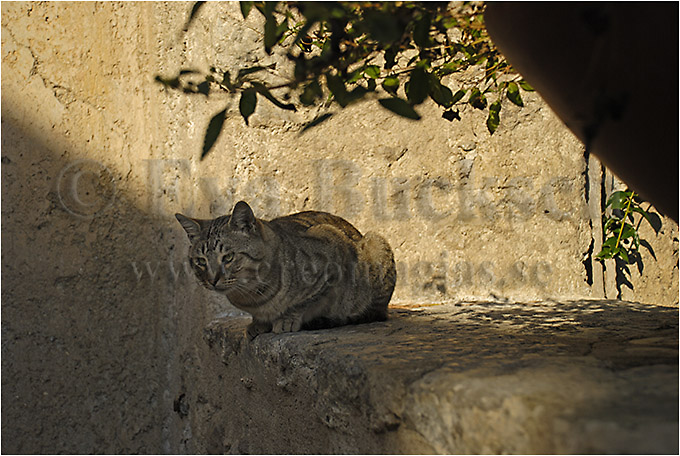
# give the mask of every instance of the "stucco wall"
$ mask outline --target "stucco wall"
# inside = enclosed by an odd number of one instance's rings
[[[591,220],[595,217],[586,199],[587,168],[582,147],[535,94],[524,94],[525,109],[505,105],[500,127],[493,137],[486,131],[484,114],[471,108],[462,112],[463,121],[446,122],[436,107],[425,103],[419,124],[395,117],[369,102],[352,106],[301,137],[297,132],[315,111],[283,112],[261,101],[247,128],[239,116],[237,103],[220,96],[193,97],[167,92],[152,80],[155,74],[172,74],[181,67],[236,66],[277,61],[281,72],[287,71],[282,57],[263,54],[256,13],[243,23],[236,3],[206,5],[186,36],[179,35],[191,3],[2,3],[2,451],[7,452],[178,452],[192,435],[173,408],[184,385],[201,376],[196,349],[205,325],[217,314],[234,310],[198,285],[185,269],[187,240],[172,216],[175,212],[204,217],[222,215],[239,199],[246,199],[265,218],[305,209],[322,209],[344,215],[360,229],[381,231],[394,247],[400,275],[394,301],[401,304],[467,299],[536,299],[597,296],[605,292],[588,285],[585,263],[591,242]],[[665,218],[663,235],[648,234],[659,261],[645,257],[645,276],[632,278],[637,290],[624,298],[677,306],[677,226]],[[230,113],[213,153],[201,163],[198,157],[208,119],[227,104]]]

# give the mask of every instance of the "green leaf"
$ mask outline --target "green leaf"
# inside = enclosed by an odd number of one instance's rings
[[[366,67],[364,73],[365,71],[366,76],[373,79],[378,78],[380,75],[380,68],[376,65],[370,65]]]
[[[344,19],[347,15],[347,11],[343,8],[341,4],[336,4],[328,9],[330,9],[330,17],[336,19]]]
[[[615,218],[611,218],[607,219],[603,228],[605,232],[614,231],[617,229],[617,224],[621,222],[617,219]]]
[[[287,110],[296,111],[295,105],[288,103],[283,103],[275,98],[270,92],[269,89],[260,83],[256,82],[251,82],[255,90],[271,102],[276,106],[282,109]]]
[[[332,40],[328,39],[324,41],[324,42],[321,49],[321,53],[319,57],[321,61],[326,62],[331,60],[335,58],[331,44]]]
[[[441,84],[439,79],[436,74],[430,73],[428,78],[429,86],[429,94],[432,99],[439,105],[445,108],[450,108],[453,104],[453,92],[447,87]]]
[[[441,67],[440,68],[441,73],[444,75],[450,74],[455,72],[459,70],[460,66],[460,62],[458,61],[453,61],[445,64]]]
[[[606,206],[611,206],[612,209],[617,209],[621,210],[624,209],[627,200],[632,194],[632,192],[616,191],[610,196],[606,203]]]
[[[400,39],[403,33],[403,28],[396,16],[387,12],[374,9],[369,9],[364,11],[364,19],[362,23],[358,24],[359,28],[367,32],[373,38],[384,45],[390,45]]]
[[[399,86],[399,79],[395,76],[391,76],[384,79],[381,85],[384,90],[392,94],[396,94],[396,92]]]
[[[317,98],[322,96],[323,92],[318,81],[314,80],[304,88],[303,92],[300,97],[300,100],[302,104],[307,106],[312,105]]]
[[[314,41],[311,36],[310,36],[306,34],[301,36],[298,33],[299,39],[296,37],[295,41],[294,39],[294,44],[297,44],[303,52],[308,53],[312,51],[312,46],[314,43]]]
[[[287,19],[286,19],[280,23],[277,27],[276,32],[276,41],[278,42],[282,41],[283,36],[285,33],[289,28]]]
[[[223,124],[225,120],[227,111],[225,107],[225,109],[216,114],[210,121],[204,137],[204,141],[202,153],[201,160],[208,154],[214,145],[218,138],[221,132]]]
[[[603,242],[602,247],[603,248],[607,247],[610,248],[614,248],[615,245],[617,241],[617,237],[615,236],[613,236],[608,238]]]
[[[403,117],[415,120],[419,120],[421,118],[420,116],[407,101],[403,100],[404,99],[393,97],[395,98],[378,99],[379,103],[385,108]]]
[[[249,116],[253,114],[255,110],[257,101],[257,97],[255,89],[247,89],[241,93],[241,96],[239,104],[239,109],[240,113],[244,119],[247,126]]]
[[[595,259],[599,260],[610,259],[612,258],[613,254],[610,246],[606,247],[603,246],[602,250],[595,256]]]
[[[501,109],[501,104],[500,100],[498,100],[489,106],[489,114],[487,120],[487,128],[492,135],[496,130],[500,122],[500,118],[499,114]]]
[[[345,85],[344,81],[339,76],[330,74],[326,74],[327,85],[329,89],[333,95],[335,99],[342,107],[346,107],[349,103],[348,94]]]
[[[624,224],[620,238],[621,240],[633,237],[637,234],[635,228],[631,225],[627,223],[624,223]]]
[[[417,46],[422,49],[430,46],[430,35],[431,16],[429,13],[425,13],[422,18],[415,23],[413,33],[413,38]]]
[[[279,26],[273,14],[276,7],[276,2],[265,2],[263,15],[265,16],[264,35],[264,41],[265,51],[269,54],[271,53],[271,49],[277,42],[279,38]]]
[[[351,73],[346,81],[348,84],[352,84],[356,82],[360,79],[362,78],[362,69],[357,69]]]
[[[461,89],[462,90],[459,90],[453,95],[452,104],[454,104],[461,100],[464,96],[466,93],[466,91]]]
[[[524,90],[530,92],[534,91],[535,89],[524,80],[520,80],[522,81],[519,81],[519,86]]]
[[[483,95],[478,88],[474,88],[469,97],[468,102],[470,105],[478,109],[482,110],[486,108],[487,104],[486,98]]]
[[[269,54],[271,54],[271,49],[276,43],[278,41],[277,36],[277,29],[278,25],[275,18],[273,16],[269,16],[265,22],[264,31],[264,39],[265,51]]]
[[[300,12],[304,15],[307,20],[308,24],[315,22],[321,22],[325,21],[330,18],[331,11],[327,4],[320,2],[302,2],[298,7]]]
[[[442,21],[442,25],[447,29],[452,28],[458,25],[458,21],[455,17],[449,16],[448,17],[444,17]]]
[[[509,100],[516,105],[522,107],[524,106],[523,102],[521,98],[518,85],[514,82],[510,82],[507,87],[507,91],[506,93]]]
[[[240,1],[240,7],[243,18],[243,19],[247,19],[248,15],[252,8],[254,3],[253,1]]]
[[[299,56],[295,61],[294,72],[294,77],[297,82],[301,82],[307,80],[308,68],[308,62],[303,56]]]
[[[278,2],[274,1],[266,1],[262,10],[261,10],[264,16],[266,17],[271,16],[275,12],[276,8]]]
[[[309,17],[308,19],[302,26],[298,31],[292,45],[300,45],[305,52],[311,52],[311,46],[314,42],[311,36],[308,34],[315,21],[310,23]]]
[[[499,124],[500,120],[500,119],[498,115],[494,115],[490,112],[488,116],[486,122],[488,130],[492,136],[494,132],[495,132]]]
[[[415,105],[422,103],[427,98],[429,90],[428,89],[428,79],[426,71],[421,67],[416,67],[411,73],[408,86],[406,88],[406,94],[409,102]]]
[[[314,127],[329,119],[333,114],[331,113],[326,113],[319,116],[310,122],[306,124],[300,132],[300,134],[301,134]]]

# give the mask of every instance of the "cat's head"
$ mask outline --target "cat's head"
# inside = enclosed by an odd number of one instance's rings
[[[242,201],[235,206],[231,215],[209,220],[193,219],[177,213],[176,217],[188,235],[191,245],[189,252],[189,259],[198,279],[209,289],[225,292],[232,303],[238,305],[237,301],[247,300],[257,294],[258,287],[262,286],[262,267],[267,258],[268,249],[263,236],[263,227],[261,222],[257,220],[248,204]]]

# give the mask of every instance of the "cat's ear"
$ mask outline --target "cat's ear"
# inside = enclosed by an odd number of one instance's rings
[[[239,201],[235,206],[229,221],[229,226],[234,229],[246,232],[251,232],[255,225],[256,220],[252,210],[248,204],[243,201]]]
[[[186,232],[190,240],[192,241],[200,235],[201,227],[200,221],[195,219],[190,218],[176,212],[175,216],[182,226]]]

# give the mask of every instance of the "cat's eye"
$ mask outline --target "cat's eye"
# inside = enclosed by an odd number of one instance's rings
[[[223,264],[227,264],[233,261],[234,256],[233,252],[229,252],[223,256],[222,261]]]
[[[205,258],[199,257],[193,259],[195,265],[201,268],[205,268],[207,266],[207,262]]]

